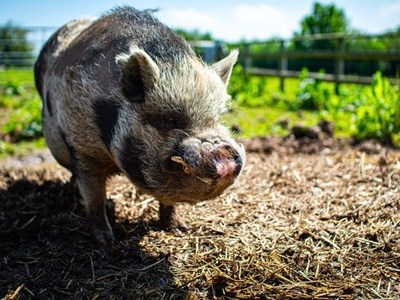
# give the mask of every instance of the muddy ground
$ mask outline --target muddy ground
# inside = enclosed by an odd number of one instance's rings
[[[369,141],[356,146],[335,139],[256,139],[255,140],[245,143],[249,151],[247,165],[239,182],[217,199],[194,206],[180,205],[179,209],[190,228],[187,232],[160,230],[157,219],[158,202],[149,196],[135,197],[135,189],[124,177],[118,176],[111,179],[108,186],[108,197],[114,204],[115,221],[113,225],[118,239],[115,245],[106,249],[98,247],[92,240],[85,226],[85,215],[77,194],[68,183],[70,174],[52,161],[47,153],[3,161],[0,168],[0,298],[11,299],[400,299],[400,152]]]

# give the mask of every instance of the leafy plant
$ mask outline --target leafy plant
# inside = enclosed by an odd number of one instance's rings
[[[297,94],[297,101],[292,104],[292,109],[316,110],[320,110],[326,107],[330,100],[333,95],[333,91],[327,87],[325,83],[313,78],[308,78],[308,71],[305,67],[301,72],[300,77],[300,82]]]
[[[232,97],[239,106],[254,107],[262,107],[267,105],[270,99],[270,95],[268,92],[268,79],[265,77],[261,77],[246,75],[241,65],[238,65],[234,68],[229,85],[229,91]]]
[[[7,121],[2,127],[2,131],[6,134],[11,136],[12,140],[31,139],[42,135],[41,108],[41,102],[38,98],[34,98],[26,101],[24,105],[20,107],[15,109],[11,112]]]
[[[41,106],[42,104],[36,91],[31,87],[17,84],[15,81],[8,81],[5,83],[0,85],[0,105],[3,109],[3,119],[0,126],[1,131],[0,135],[3,139],[15,142],[26,139],[33,139],[42,135],[41,114]],[[3,143],[3,148],[5,147]]]
[[[393,144],[398,139],[400,132],[400,98],[399,91],[397,86],[392,86],[387,78],[383,78],[380,72],[379,72],[374,75],[370,92],[362,98],[363,102],[358,109],[356,113],[356,121],[355,123],[357,130],[356,136],[361,139],[371,138],[375,138],[387,143]]]
[[[286,89],[285,93],[278,92],[279,80],[275,78],[264,78],[253,76],[243,76],[243,69],[237,67],[233,73],[230,87],[230,91],[237,106],[245,108],[256,108],[268,110],[272,107],[279,108],[283,111],[287,110],[298,111],[304,110],[316,113],[320,118],[334,122],[338,134],[344,136],[353,136],[359,139],[376,139],[386,143],[400,146],[400,95],[398,86],[390,84],[389,80],[383,77],[380,72],[376,73],[370,86],[366,86],[351,84],[341,84],[337,90],[334,83],[323,82],[309,78],[307,69],[303,70],[298,80],[287,79],[285,83]],[[253,124],[258,136],[264,129],[265,134],[274,134],[273,125],[263,126],[256,125],[248,119],[249,124]],[[252,136],[248,127],[246,135]],[[267,116],[264,121],[269,121]],[[283,131],[277,130],[278,133]]]

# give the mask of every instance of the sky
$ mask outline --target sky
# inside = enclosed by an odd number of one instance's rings
[[[189,30],[197,29],[201,32],[210,32],[215,38],[227,41],[233,41],[259,39],[266,39],[274,37],[285,38],[291,37],[295,31],[299,31],[301,19],[311,13],[314,0],[282,0],[278,1],[244,0],[203,0],[199,1],[189,0],[182,1],[172,0],[127,0],[123,1],[115,0],[16,0],[9,1],[1,0],[0,5],[0,25],[10,20],[21,26],[53,26],[58,27],[73,19],[90,16],[98,16],[109,9],[119,5],[131,5],[139,9],[152,8],[160,9],[156,14],[161,21],[173,28],[181,28]],[[320,3],[333,3],[338,7],[343,9],[350,22],[351,27],[370,34],[380,33],[400,26],[400,0],[319,0]]]

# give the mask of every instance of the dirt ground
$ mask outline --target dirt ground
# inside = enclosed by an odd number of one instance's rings
[[[261,138],[245,143],[249,151],[246,167],[240,181],[219,198],[193,206],[181,205],[179,209],[190,228],[187,232],[160,230],[157,221],[157,202],[150,196],[135,197],[135,189],[124,177],[118,176],[111,179],[108,186],[108,198],[113,202],[116,219],[113,225],[119,242],[107,249],[101,249],[92,240],[85,226],[85,215],[78,196],[68,183],[70,174],[52,161],[47,153],[1,162],[0,173],[0,298],[11,299],[400,299],[400,152],[369,141],[353,147],[339,140],[285,139]]]

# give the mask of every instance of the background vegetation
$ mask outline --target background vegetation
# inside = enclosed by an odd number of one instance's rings
[[[299,79],[286,79],[284,92],[279,91],[279,78],[249,76],[244,74],[243,67],[239,64],[235,67],[229,88],[233,98],[230,112],[224,116],[225,122],[239,131],[241,136],[246,137],[289,134],[291,126],[298,123],[308,126],[312,126],[322,119],[335,123],[337,136],[352,137],[359,139],[377,139],[384,143],[400,146],[400,101],[399,80],[396,85],[390,83],[386,75],[399,78],[399,74],[395,74],[393,63],[375,63],[361,62],[350,65],[352,72],[362,75],[375,73],[370,86],[343,84],[337,87],[332,83],[323,82],[308,77],[308,70],[313,71],[329,70],[334,68],[333,62],[321,60],[317,63],[305,60],[295,60],[288,62],[292,67],[303,70]],[[0,157],[12,153],[16,153],[44,145],[41,124],[41,101],[34,87],[33,73],[31,69],[18,69],[1,62],[0,56],[0,64],[7,67],[0,71]],[[334,33],[353,33],[358,31],[349,27],[349,22],[344,11],[332,4],[323,4],[315,3],[312,12],[302,20],[300,28],[289,45],[290,49],[310,51],[318,50],[333,51],[338,46],[333,42],[319,40],[301,41],[298,37],[311,34]],[[33,46],[29,44],[26,31],[11,23],[0,26],[0,39],[11,41],[5,46],[0,46],[0,52],[12,54],[17,51],[32,52]],[[388,51],[392,49],[400,49],[400,42],[399,35],[400,27],[375,38],[348,42],[347,49],[374,49]],[[176,30],[188,40],[213,40],[211,34]],[[276,50],[277,44],[272,41],[265,41],[263,45],[257,44],[255,51]],[[277,62],[256,61],[255,64],[261,67],[269,67]],[[244,42],[228,45],[232,48],[240,47]]]
[[[334,83],[323,82],[315,79],[309,78],[307,69],[304,69],[299,79],[287,79],[285,93],[279,92],[279,78],[273,78],[250,76],[243,77],[241,67],[237,66],[234,71],[230,85],[230,90],[234,100],[233,104],[234,109],[227,118],[233,124],[235,119],[242,131],[244,136],[249,137],[266,134],[289,134],[287,124],[292,125],[300,122],[307,126],[312,126],[322,119],[333,122],[336,127],[336,136],[349,137],[354,137],[358,139],[376,139],[384,143],[393,145],[400,146],[400,94],[398,85],[391,85],[388,79],[383,77],[379,71],[374,75],[371,85],[341,84],[337,90]]]

